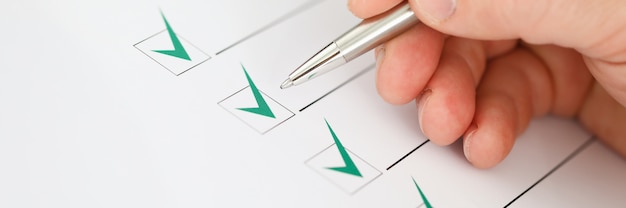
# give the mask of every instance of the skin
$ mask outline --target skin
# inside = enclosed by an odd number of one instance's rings
[[[532,119],[549,114],[575,119],[621,156],[626,157],[626,1],[620,0],[587,1],[583,0],[457,0],[454,9],[443,4],[444,0],[410,0],[409,3],[422,23],[377,48],[377,88],[381,97],[391,104],[403,104],[416,101],[422,132],[436,145],[449,145],[462,137],[465,156],[470,163],[479,168],[490,168],[504,160],[511,150],[517,136],[523,133]],[[360,18],[367,18],[383,12],[398,4],[402,0],[348,0],[350,11]]]

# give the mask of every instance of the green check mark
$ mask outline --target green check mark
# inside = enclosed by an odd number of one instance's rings
[[[417,183],[416,182],[414,178],[412,178],[415,185],[418,190],[419,193],[423,202],[426,207],[427,208],[432,208],[432,206],[429,202],[424,194]]]
[[[245,74],[251,90],[255,98],[258,107],[252,108],[237,108],[240,110],[245,111],[256,114],[272,118],[276,118],[269,106],[252,80],[243,65],[241,65],[243,69]]]
[[[191,61],[191,60],[188,54],[178,38],[162,12],[161,11],[161,15],[164,21],[171,41],[175,49],[171,50],[152,50],[155,52],[161,53],[167,55],[186,60]]]
[[[325,119],[326,125],[327,125],[336,145],[345,164],[345,166],[341,167],[329,167],[328,169],[340,172],[359,177],[362,177],[362,175],[351,158],[350,157],[347,151],[344,147],[339,140],[331,127]]]

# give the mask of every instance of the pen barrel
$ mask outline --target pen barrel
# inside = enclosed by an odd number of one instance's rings
[[[341,53],[346,61],[354,59],[380,45],[391,38],[396,36],[405,31],[413,25],[419,22],[419,21],[410,7],[408,3],[404,2],[384,13],[364,20],[354,28],[341,36],[334,41],[340,49]]]

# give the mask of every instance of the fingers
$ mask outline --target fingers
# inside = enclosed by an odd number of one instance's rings
[[[404,0],[348,0],[348,6],[351,12],[356,16],[363,19],[371,17],[384,12],[390,9]]]
[[[389,41],[382,46],[376,49],[377,65],[377,86],[379,93],[383,99],[392,104],[405,104],[416,98],[419,95],[436,68],[443,45],[443,35],[423,25],[417,25],[399,36]]]
[[[609,94],[615,97],[618,102],[626,107],[626,55],[624,45],[626,39],[626,1],[618,0],[589,1],[583,0],[530,0],[526,1],[508,0],[410,0],[413,9],[422,22],[441,32],[462,37],[485,40],[494,40],[520,38],[527,42],[535,44],[552,44],[568,48],[573,48],[587,57],[586,63],[594,76]]]
[[[424,135],[434,143],[440,145],[447,145],[452,143],[456,140],[461,137],[471,123],[474,114],[475,104],[475,89],[483,73],[488,56],[494,56],[505,51],[509,50],[515,46],[515,41],[501,41],[492,43],[453,37],[446,41],[439,63],[435,72],[431,78],[417,102],[419,114],[419,122]]]
[[[440,145],[447,145],[461,137],[471,122],[474,113],[475,89],[485,67],[485,63],[488,58],[499,55],[513,48],[516,44],[515,40],[487,42],[451,37],[447,40],[442,54],[443,35],[421,25],[390,41],[382,47],[377,48],[377,81],[379,94],[388,102],[395,104],[404,104],[419,96],[418,105],[420,126],[424,134],[433,142]]]
[[[464,152],[468,160],[475,166],[481,168],[493,167],[504,159],[510,151],[517,136],[525,130],[532,117],[540,112],[547,112],[552,104],[552,86],[549,73],[546,67],[539,59],[526,49],[518,48],[510,53],[491,61],[488,65],[482,80],[477,90],[476,107],[473,124],[467,131],[464,137]]]
[[[619,33],[626,33],[623,28],[626,23],[626,1],[620,0],[589,1],[583,0],[529,0],[525,1],[513,0],[410,0],[412,7],[422,22],[444,33],[467,38],[495,40],[519,38],[531,43],[550,43],[562,46],[583,49],[588,49],[594,52],[603,53],[602,50],[590,49],[602,45],[613,45],[625,42],[624,35],[615,35]],[[604,42],[608,40],[609,44]]]
[[[599,139],[622,156],[626,158],[626,128],[624,128],[624,124],[626,124],[626,108],[614,100],[602,87],[602,86],[596,83],[591,90],[580,112],[579,119],[582,124],[592,132],[594,132]]]
[[[484,68],[486,58],[484,50],[480,41],[456,38],[450,38],[446,42],[440,61],[440,63],[417,102],[419,114],[419,123],[424,135],[434,143],[440,145],[447,145],[452,143],[459,138],[467,128],[471,122],[474,114],[475,94],[475,88]]]
[[[572,49],[568,49],[551,45],[531,45],[525,44],[525,47],[532,51],[546,65],[549,70],[554,89],[554,95],[552,107],[550,109],[550,113],[558,116],[569,117],[575,116],[579,111],[583,103],[587,93],[593,81],[593,79],[586,66],[581,55]],[[541,115],[546,112],[535,112]]]

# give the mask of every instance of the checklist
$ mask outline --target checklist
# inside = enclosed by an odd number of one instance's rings
[[[497,167],[485,170],[475,168],[464,158],[462,142],[441,146],[434,144],[419,129],[418,111],[414,102],[404,105],[391,105],[381,98],[376,87],[377,75],[374,53],[371,51],[325,75],[287,89],[278,87],[291,72],[324,46],[361,21],[349,11],[346,0],[192,1],[188,0],[138,1],[113,0],[97,2],[61,0],[36,1],[10,1],[0,7],[3,47],[0,64],[0,184],[0,207],[65,208],[103,207],[107,208],[144,207],[158,208],[191,207],[353,208],[542,207],[619,207],[626,204],[625,162],[575,121],[551,116],[535,119],[519,137],[510,155]]]

